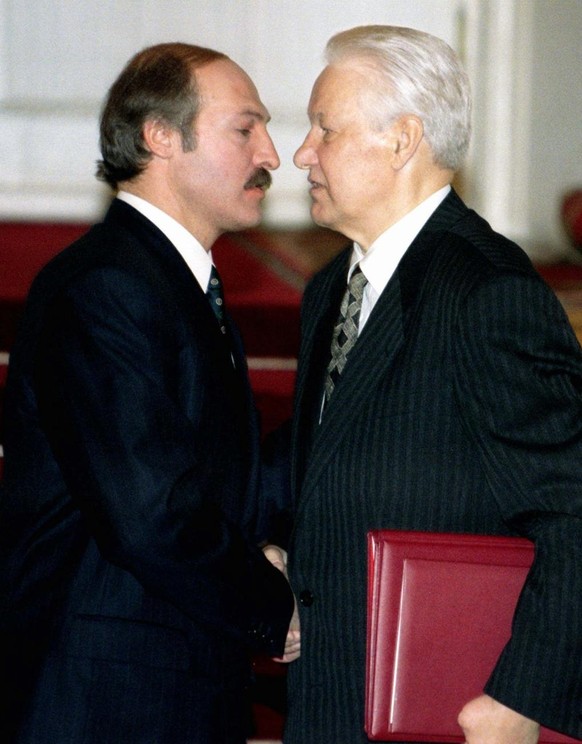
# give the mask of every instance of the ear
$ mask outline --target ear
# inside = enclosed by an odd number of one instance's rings
[[[176,132],[171,128],[164,121],[153,119],[145,121],[142,134],[145,146],[152,154],[161,158],[166,159],[171,155],[174,145]]]
[[[395,170],[400,170],[406,165],[415,154],[424,136],[424,129],[422,120],[417,115],[406,114],[396,120],[389,131],[390,140],[390,144],[392,151],[392,165]]]

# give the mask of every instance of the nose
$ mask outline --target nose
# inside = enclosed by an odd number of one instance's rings
[[[315,148],[311,141],[311,133],[308,133],[304,141],[295,153],[293,160],[296,167],[302,169],[308,169],[317,162],[317,156]]]
[[[280,159],[276,150],[273,142],[269,134],[265,130],[260,146],[257,151],[256,157],[257,165],[265,168],[269,170],[276,170],[280,165]]]

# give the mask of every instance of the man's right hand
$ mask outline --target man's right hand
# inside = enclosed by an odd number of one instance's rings
[[[274,658],[274,661],[282,663],[289,663],[299,658],[301,652],[300,629],[300,624],[297,606],[297,602],[295,601],[294,611],[290,622],[289,629],[287,634],[283,656]],[[270,544],[264,547],[263,550],[266,558],[288,578],[287,571],[287,552],[278,546]]]

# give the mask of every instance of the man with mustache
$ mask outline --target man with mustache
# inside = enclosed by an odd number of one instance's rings
[[[307,286],[302,307],[302,327],[292,439],[294,528],[289,547],[288,573],[299,601],[302,656],[289,667],[289,700],[285,744],[367,743],[364,725],[366,617],[366,532],[374,528],[525,536],[535,543],[536,556],[515,614],[512,638],[494,667],[482,695],[461,702],[459,719],[467,744],[536,744],[540,723],[581,738],[582,660],[582,352],[562,308],[519,247],[500,235],[464,204],[450,185],[469,145],[471,101],[467,77],[453,51],[442,40],[413,29],[370,25],[341,32],[327,43],[326,66],[314,84],[308,109],[310,129],[294,160],[309,178],[313,221],[344,234],[352,243]]]
[[[3,742],[126,744],[243,744],[247,733],[251,651],[256,649],[277,657],[283,655],[294,602],[288,583],[257,546],[261,509],[257,491],[259,433],[240,337],[224,308],[210,248],[221,233],[258,224],[263,198],[279,160],[267,130],[269,115],[248,75],[224,54],[187,44],[161,44],[144,50],[131,59],[108,93],[101,119],[101,153],[97,174],[117,192],[104,220],[44,268],[32,287],[21,332],[12,352],[6,396],[4,481],[0,501],[1,665],[5,679],[0,725]]]

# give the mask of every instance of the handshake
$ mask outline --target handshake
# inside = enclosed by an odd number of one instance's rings
[[[300,624],[297,606],[297,602],[295,601],[294,611],[291,619],[286,639],[284,652],[283,656],[274,658],[274,660],[283,663],[289,663],[299,658],[301,652],[300,635]],[[263,548],[264,555],[271,563],[275,567],[283,573],[287,579],[287,552],[278,546],[269,544]]]

